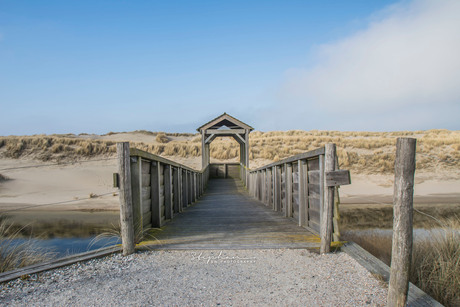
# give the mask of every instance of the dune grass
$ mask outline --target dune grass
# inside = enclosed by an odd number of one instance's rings
[[[441,303],[446,306],[460,306],[460,217],[456,216],[447,220],[442,220],[441,224],[431,225],[436,228],[427,231],[427,235],[422,238],[418,238],[414,241],[410,277],[410,281]],[[363,234],[357,234],[351,231],[344,231],[342,234],[342,240],[349,240],[353,241],[384,262],[389,265],[391,261],[391,252],[392,240],[391,235],[383,235],[377,231],[368,231]]]
[[[4,217],[0,216],[0,273],[46,261],[53,258],[54,254],[46,251],[40,248],[30,239],[23,240],[19,242],[16,240],[20,238],[21,229],[13,229],[12,224]]]
[[[389,174],[393,172],[396,137],[416,137],[418,141],[417,146],[417,170],[434,171],[460,168],[460,131],[438,130],[387,132],[357,132],[323,131],[314,130],[310,131],[291,130],[293,131],[254,132],[250,134],[250,160],[262,159],[270,161],[276,161],[290,156],[321,147],[328,143],[332,142],[337,144],[340,167],[364,174],[383,173]],[[104,136],[78,135],[67,134],[61,135],[45,135],[0,137],[0,157],[15,158],[33,158],[45,161],[52,160],[68,160],[104,156],[114,156],[116,152],[116,142],[105,138],[118,133],[110,132]],[[133,133],[155,136],[148,142],[130,142],[131,146],[162,156],[193,157],[201,156],[201,136],[197,134],[153,132],[142,130]],[[239,144],[230,138],[218,138],[211,143],[211,158],[226,160],[236,159],[239,155]]]

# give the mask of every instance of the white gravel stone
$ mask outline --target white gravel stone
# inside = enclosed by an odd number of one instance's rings
[[[366,270],[345,253],[320,255],[301,249],[267,249],[265,250],[242,250],[160,251],[144,252],[125,257],[118,254],[30,276],[28,280],[15,280],[0,286],[0,304],[12,306],[109,306],[134,305],[138,306],[169,305],[241,306],[245,305],[338,306],[386,306],[387,289]]]

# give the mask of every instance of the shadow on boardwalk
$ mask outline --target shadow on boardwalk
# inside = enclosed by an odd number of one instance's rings
[[[319,237],[305,229],[296,225],[294,221],[285,217],[269,208],[257,200],[250,197],[240,180],[228,179],[215,179],[208,182],[208,188],[205,194],[199,201],[176,216],[159,230],[154,230],[153,235],[159,240],[142,243],[150,247],[164,249],[242,249],[265,248],[300,248],[319,249]]]

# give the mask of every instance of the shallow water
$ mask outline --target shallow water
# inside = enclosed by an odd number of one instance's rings
[[[95,237],[90,237],[88,238],[64,238],[42,239],[20,239],[10,240],[9,242],[14,245],[23,243],[30,240],[34,245],[40,249],[53,254],[57,258],[65,257],[66,256],[85,252],[101,248],[110,246],[121,243],[120,239],[115,237],[111,238],[106,238],[98,240],[94,243],[93,241]]]
[[[64,211],[51,211],[47,212],[41,211],[26,211],[22,212],[16,212],[5,217],[20,233],[21,237],[9,242],[14,243],[22,243],[30,239],[38,248],[55,254],[57,258],[109,246],[120,243],[119,238],[105,238],[94,241],[94,238],[99,234],[115,229],[119,224],[119,213],[110,211],[98,212]]]

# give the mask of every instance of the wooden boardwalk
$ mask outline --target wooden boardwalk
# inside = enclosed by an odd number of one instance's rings
[[[164,226],[157,230],[151,231],[156,240],[150,240],[141,244],[149,248],[160,249],[243,249],[266,248],[298,248],[319,249],[320,243],[320,238],[306,229],[297,225],[293,219],[285,218],[280,212],[276,212],[266,206],[261,202],[251,197],[244,188],[242,181],[233,179],[215,179],[209,181],[207,190],[201,199],[194,204],[184,209],[182,213],[178,214]]]

